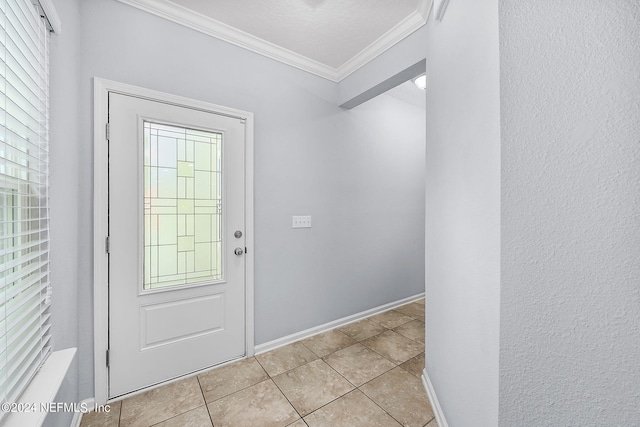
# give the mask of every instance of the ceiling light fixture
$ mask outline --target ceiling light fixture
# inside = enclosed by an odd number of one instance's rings
[[[419,89],[424,90],[426,89],[426,74],[423,74],[413,79],[413,82]]]

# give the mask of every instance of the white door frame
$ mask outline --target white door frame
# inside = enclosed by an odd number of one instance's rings
[[[94,201],[93,210],[94,226],[93,247],[94,287],[94,379],[95,400],[97,404],[106,404],[108,399],[108,372],[106,356],[108,347],[108,300],[108,257],[106,251],[106,238],[108,234],[108,148],[107,138],[108,104],[108,93],[113,92],[213,113],[240,118],[246,120],[245,155],[245,232],[247,252],[245,262],[245,291],[246,317],[245,321],[246,357],[254,356],[254,276],[253,181],[253,144],[254,140],[253,127],[253,113],[242,111],[218,105],[95,77],[94,82]]]

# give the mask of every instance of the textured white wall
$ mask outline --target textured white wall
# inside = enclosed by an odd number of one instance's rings
[[[538,425],[553,426],[604,425],[611,426],[640,426],[640,2],[627,0],[520,1],[500,0],[500,26],[502,141],[502,270],[500,348],[500,425],[505,427]]]
[[[79,295],[81,398],[93,395],[93,347],[91,259],[92,193],[92,77],[97,76],[254,112],[255,120],[255,331],[258,344],[424,291],[424,110],[388,96],[348,111],[337,108],[337,84],[170,22],[113,0],[82,0],[82,10],[80,97],[80,137],[84,143],[77,154],[81,177],[79,204],[85,207],[78,218],[79,242],[79,276],[82,284]],[[313,215],[312,230],[291,230],[291,215]]]
[[[426,369],[450,426],[496,426],[498,421],[498,383],[500,260],[500,144],[498,0],[457,0],[451,2],[443,22],[435,22],[432,15],[427,24],[427,96],[426,201]]]

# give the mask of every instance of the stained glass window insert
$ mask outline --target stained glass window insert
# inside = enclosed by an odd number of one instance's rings
[[[222,271],[222,190],[221,186],[222,158],[222,134],[144,121],[144,290],[219,280],[223,278]]]

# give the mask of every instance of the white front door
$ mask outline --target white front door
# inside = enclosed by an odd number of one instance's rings
[[[108,162],[109,220],[109,399],[246,355],[245,324],[245,121],[239,118],[111,92],[109,96],[109,158]]]

